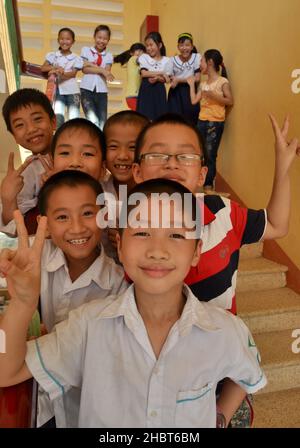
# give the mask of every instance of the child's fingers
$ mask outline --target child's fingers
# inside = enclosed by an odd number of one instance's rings
[[[39,221],[38,225],[37,230],[32,248],[36,250],[36,251],[39,256],[42,252],[43,247],[46,236],[47,230],[47,217],[43,216],[42,216]]]
[[[287,137],[289,126],[290,120],[289,122],[289,118],[288,114],[285,118],[284,123],[281,130],[282,134],[284,137],[285,138]]]
[[[46,172],[48,172],[52,169],[53,165],[51,163],[51,166],[49,162],[48,164],[47,162],[44,158],[39,156],[40,157],[38,157],[44,168]]]
[[[28,235],[24,222],[24,219],[20,211],[16,209],[13,213],[14,219],[16,224],[18,239],[18,248],[22,249],[29,248]]]
[[[45,159],[47,163],[51,170],[52,168],[53,170],[53,159],[51,155],[49,154],[48,154],[44,157],[44,161]]]
[[[290,148],[292,152],[298,154],[299,150],[300,150],[299,145],[299,140],[297,138],[293,138],[291,142],[289,144],[289,150]]]
[[[281,136],[281,132],[278,124],[274,116],[270,113],[269,112],[269,117],[271,122],[274,133],[276,138],[279,138]]]
[[[7,172],[11,172],[14,171],[14,154],[15,153],[11,152],[10,151],[8,159]]]

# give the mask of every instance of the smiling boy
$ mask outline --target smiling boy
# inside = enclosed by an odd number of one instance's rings
[[[171,208],[170,226],[153,227],[151,221],[144,220],[139,227],[134,227],[129,220],[118,241],[119,256],[134,284],[118,297],[113,296],[102,302],[96,301],[71,312],[68,321],[59,324],[54,332],[35,341],[25,343],[27,327],[38,300],[41,252],[45,236],[46,221],[41,219],[34,246],[29,248],[22,220],[16,215],[20,240],[18,252],[7,251],[0,256],[0,273],[9,279],[12,301],[0,323],[7,336],[7,352],[0,355],[0,386],[6,386],[23,381],[33,375],[53,400],[59,398],[72,386],[82,387],[79,417],[79,427],[141,427],[148,428],[195,427],[216,427],[216,408],[215,391],[218,381],[227,376],[233,380],[239,392],[241,385],[245,391],[255,391],[265,386],[266,380],[257,360],[258,353],[254,343],[248,344],[250,333],[241,320],[222,310],[200,302],[183,283],[188,270],[199,262],[201,241],[185,237],[188,229],[182,222],[183,213],[192,217],[196,214],[197,200],[192,198],[192,209],[182,211],[177,200]],[[142,194],[146,208],[151,207],[151,193],[179,193],[181,199],[190,192],[178,183],[161,179],[142,183],[133,190]],[[236,407],[234,392],[222,405],[225,425],[229,421]],[[164,207],[160,205],[157,209],[160,218]],[[133,210],[128,199],[128,211]]]
[[[37,196],[40,186],[40,177],[44,170],[44,166],[48,166],[50,162],[50,148],[53,134],[56,124],[55,115],[51,105],[46,95],[37,89],[25,88],[15,92],[8,97],[3,105],[2,112],[6,125],[8,131],[11,132],[17,144],[27,149],[32,152],[32,156],[28,158],[17,170],[14,166],[14,156],[11,152],[9,156],[7,173],[1,184],[1,200],[0,221],[1,231],[14,235],[15,233],[15,224],[13,220],[13,211],[18,207],[23,215],[32,208],[36,206]],[[44,161],[44,165],[40,162]]]

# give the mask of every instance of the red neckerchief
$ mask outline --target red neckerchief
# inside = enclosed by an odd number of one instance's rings
[[[100,53],[96,51],[93,51],[91,48],[91,51],[93,55],[97,55],[97,59],[96,64],[97,66],[101,66],[102,62],[102,57],[101,53]]]

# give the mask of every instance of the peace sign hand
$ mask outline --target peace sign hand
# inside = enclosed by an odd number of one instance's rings
[[[46,182],[48,178],[52,176],[56,171],[54,168],[53,161],[52,157],[48,154],[44,157],[40,155],[39,154],[38,158],[43,166],[45,170],[44,173],[41,174],[40,179],[40,187],[42,187],[45,182]]]
[[[3,179],[1,185],[1,194],[2,202],[9,202],[16,201],[17,196],[23,188],[24,184],[24,180],[22,174],[29,164],[32,162],[33,158],[27,158],[24,163],[20,165],[19,169],[15,169],[14,164],[14,153],[10,152],[8,160],[7,173]]]
[[[275,118],[271,113],[269,116],[272,126],[275,138],[275,149],[276,165],[277,173],[279,169],[281,175],[286,175],[296,155],[300,156],[300,152],[299,139],[293,138],[290,142],[288,139],[288,133],[290,121],[287,115],[285,119],[281,130]]]
[[[40,283],[41,261],[42,251],[47,229],[47,218],[41,216],[33,244],[30,248],[27,231],[24,223],[23,216],[17,209],[14,213],[14,218],[16,223],[18,238],[18,250],[13,250],[5,249],[0,252],[0,275],[6,278],[7,282],[8,291],[12,300],[16,300],[27,306],[31,309],[36,309],[40,292]]]

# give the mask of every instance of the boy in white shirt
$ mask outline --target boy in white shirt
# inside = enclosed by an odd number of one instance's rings
[[[128,274],[134,283],[123,295],[85,305],[70,313],[69,320],[59,324],[53,333],[26,344],[26,330],[39,299],[40,260],[47,225],[46,218],[41,218],[34,245],[30,248],[21,215],[15,214],[20,239],[18,252],[8,251],[0,255],[0,273],[8,279],[12,301],[0,322],[0,328],[6,333],[6,353],[0,355],[0,386],[4,387],[24,381],[33,375],[53,400],[63,396],[71,386],[82,387],[79,420],[79,427],[216,427],[217,411],[215,397],[216,384],[224,377],[231,377],[234,383],[230,396],[218,398],[218,412],[223,416],[221,426],[226,426],[245,394],[240,393],[240,385],[246,391],[255,392],[267,383],[258,361],[258,353],[250,333],[241,320],[225,311],[198,301],[183,281],[191,265],[195,266],[199,261],[201,244],[193,226],[185,224],[186,220],[195,222],[198,206],[194,196],[190,196],[192,207],[181,209],[182,200],[189,190],[173,181],[159,179],[148,181],[135,187],[133,193],[139,193],[141,221],[131,221],[139,216],[128,201],[128,227],[123,229],[118,242],[119,256]],[[168,226],[162,219],[164,200],[155,209],[160,225],[155,227],[144,213],[152,207],[153,193],[166,193],[168,198],[174,193],[178,194],[170,209]]]
[[[83,304],[96,299],[102,299],[113,294],[117,294],[125,290],[128,285],[124,277],[123,268],[106,255],[101,244],[101,229],[97,226],[96,217],[99,207],[96,203],[97,198],[103,191],[100,184],[92,177],[86,173],[74,170],[59,171],[49,178],[41,189],[38,198],[38,205],[41,215],[47,216],[48,230],[51,239],[46,239],[42,253],[41,266],[41,282],[40,301],[42,321],[47,331],[51,332],[54,325],[68,318],[69,312]],[[64,397],[68,425],[77,426],[80,390],[75,388]],[[52,406],[46,396],[39,391],[39,398],[38,427],[49,421],[53,414]],[[58,424],[60,424],[61,404],[54,401],[54,411],[56,415]]]
[[[24,216],[28,211],[36,206],[37,196],[40,186],[40,176],[45,170],[42,160],[47,167],[51,160],[50,154],[50,148],[52,139],[56,124],[55,115],[49,100],[45,94],[36,89],[28,88],[17,90],[6,99],[2,109],[2,114],[6,124],[7,129],[13,136],[17,144],[33,153],[18,169],[14,169],[14,154],[10,152],[8,163],[8,168],[6,176],[2,179],[1,188],[0,221],[1,231],[13,235],[15,234],[15,224],[13,220],[13,212],[17,207]]]

